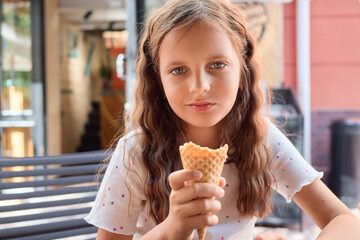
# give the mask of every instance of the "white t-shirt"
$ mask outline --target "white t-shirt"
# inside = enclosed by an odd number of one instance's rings
[[[140,161],[129,157],[130,150],[138,136],[136,132],[131,132],[126,137],[126,143],[124,149],[124,136],[119,142],[109,164],[93,207],[90,213],[85,219],[89,223],[106,230],[115,233],[127,235],[134,235],[133,239],[137,239],[157,225],[147,213],[145,193],[143,192],[145,181],[145,172]],[[271,123],[269,121],[267,135],[265,141],[270,151],[272,162],[271,169],[277,184],[272,187],[278,192],[290,203],[291,197],[304,186],[323,176],[323,172],[318,172],[304,160],[297,150],[291,143],[286,136]],[[217,214],[220,222],[215,226],[207,227],[206,239],[233,240],[237,239],[252,240],[254,227],[256,221],[256,217],[244,218],[238,211],[236,207],[238,186],[237,170],[233,163],[225,164],[222,176],[226,178],[225,196],[219,200],[223,208]],[[126,185],[131,189],[131,210],[129,213],[129,192]],[[194,239],[198,238],[195,230]]]

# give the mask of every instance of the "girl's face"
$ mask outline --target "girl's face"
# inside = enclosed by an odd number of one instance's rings
[[[175,29],[171,30],[164,38],[161,44],[159,54],[159,66],[161,79],[168,102],[175,113],[188,124],[194,127],[213,127],[218,123],[229,113],[233,106],[237,95],[240,79],[240,61],[236,51],[226,33],[216,30],[207,24],[202,23],[189,28]]]

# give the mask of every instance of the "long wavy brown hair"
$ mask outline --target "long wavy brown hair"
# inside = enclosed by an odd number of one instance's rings
[[[219,145],[227,143],[229,147],[229,155],[227,163],[235,164],[238,170],[239,184],[237,206],[238,211],[245,216],[256,216],[262,218],[271,211],[270,198],[272,176],[270,172],[270,161],[268,151],[264,144],[264,138],[266,134],[267,125],[261,113],[263,102],[263,94],[259,84],[259,72],[257,63],[254,57],[255,43],[253,38],[247,29],[244,15],[241,9],[223,0],[171,0],[162,7],[153,13],[146,25],[140,42],[137,63],[137,84],[135,92],[135,103],[131,119],[131,128],[140,129],[141,137],[139,144],[141,151],[139,155],[146,169],[147,177],[144,190],[148,201],[149,213],[156,223],[162,222],[168,216],[170,188],[168,181],[168,177],[171,172],[182,169],[182,165],[178,148],[185,140],[186,134],[184,122],[174,113],[166,99],[159,73],[159,49],[163,39],[174,27],[190,27],[201,22],[206,22],[227,34],[238,53],[241,63],[241,75],[240,85],[235,103],[231,111],[221,122],[222,129],[218,141]]]

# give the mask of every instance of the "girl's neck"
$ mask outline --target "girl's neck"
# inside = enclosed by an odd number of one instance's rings
[[[203,147],[208,147],[212,149],[215,149],[219,147],[218,138],[219,137],[218,128],[215,126],[207,128],[203,128],[192,126],[188,126],[187,129],[187,140],[190,141],[194,142],[194,143]]]

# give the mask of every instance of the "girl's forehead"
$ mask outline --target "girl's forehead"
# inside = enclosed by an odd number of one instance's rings
[[[198,22],[194,24],[193,25],[189,24],[177,26],[172,29],[165,35],[161,44],[162,46],[164,42],[168,43],[170,42],[175,46],[179,44],[187,41],[194,38],[194,36],[201,36],[205,35],[210,36],[208,35],[216,36],[222,38],[229,38],[228,34],[224,30],[219,27],[215,27],[206,22]]]
[[[200,21],[192,22],[188,22],[181,24],[178,25],[172,28],[165,36],[169,34],[170,33],[175,33],[182,35],[186,35],[191,33],[195,31],[198,33],[199,32],[209,32],[221,34],[226,34],[226,31],[219,25],[221,24],[217,24],[213,21],[207,20],[202,20]]]
[[[197,47],[202,49],[209,50],[214,50],[218,49],[218,52],[224,51],[225,43],[232,46],[232,49],[226,48],[229,50],[237,52],[238,47],[234,40],[225,30],[218,26],[214,26],[207,22],[198,22],[193,25],[189,24],[177,26],[175,27],[165,35],[161,43],[159,51],[159,57],[166,55],[167,56],[171,55],[171,52],[180,52],[188,50],[192,50]]]
[[[190,27],[174,28],[164,37],[159,50],[159,62],[160,66],[175,65],[177,64],[169,64],[169,62],[174,62],[178,63],[184,61],[200,61],[212,58],[229,58],[234,59],[238,57],[237,50],[227,33],[218,28],[213,27],[208,24],[200,24],[200,23]]]

